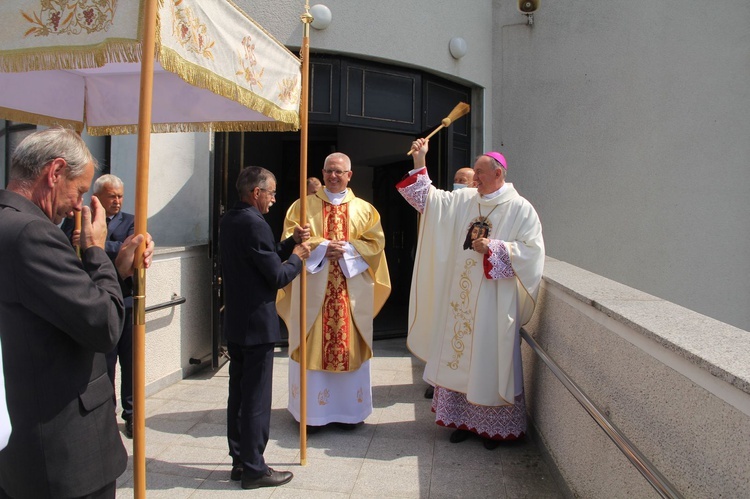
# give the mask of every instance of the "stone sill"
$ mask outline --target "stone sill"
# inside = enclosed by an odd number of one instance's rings
[[[750,395],[750,332],[732,326],[657,297],[640,291],[561,261],[548,257],[545,262],[544,277],[545,284],[560,290],[575,299],[602,312],[614,320],[654,341],[693,364],[745,393]]]

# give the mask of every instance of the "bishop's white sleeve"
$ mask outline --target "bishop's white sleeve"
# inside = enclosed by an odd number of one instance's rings
[[[427,171],[426,167],[421,167],[410,171],[406,177],[396,185],[397,190],[411,206],[415,208],[419,213],[423,213],[426,205],[429,189],[432,184]]]
[[[509,251],[507,247],[503,241],[494,239],[490,239],[489,246],[489,252],[484,255],[483,264],[486,279],[502,279],[514,277],[515,273],[512,266]]]

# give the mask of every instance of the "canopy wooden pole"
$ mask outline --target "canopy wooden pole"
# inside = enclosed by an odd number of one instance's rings
[[[81,228],[82,216],[81,211],[74,211],[74,229],[80,233]],[[81,254],[80,244],[74,246],[76,251],[76,253],[80,260]]]
[[[303,24],[303,37],[301,49],[302,66],[301,71],[300,129],[301,133],[300,142],[300,171],[299,175],[300,195],[300,218],[299,225],[304,226],[306,219],[307,173],[308,131],[309,72],[309,30],[313,18],[309,11],[309,4],[306,0],[305,13],[300,17]],[[300,276],[300,324],[299,328],[300,390],[300,464],[304,467],[307,463],[306,427],[307,415],[307,393],[306,374],[307,368],[306,345],[306,272],[304,266]]]
[[[144,16],[141,65],[139,115],[137,139],[137,154],[135,220],[134,234],[147,234],[147,229],[149,166],[150,154],[150,136],[152,125],[152,114],[156,17],[157,17],[157,0],[146,0]],[[136,252],[137,269],[133,279],[133,425],[134,432],[133,451],[134,495],[137,499],[146,499],[145,442],[145,320],[146,270],[142,264],[142,257],[145,247],[145,241]]]

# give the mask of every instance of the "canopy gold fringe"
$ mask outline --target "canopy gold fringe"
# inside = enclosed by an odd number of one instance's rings
[[[139,43],[128,40],[110,39],[102,43],[92,46],[59,46],[39,48],[20,49],[11,51],[0,51],[0,72],[21,72],[47,70],[92,68],[101,67],[108,63],[124,62],[133,63],[140,61],[141,48]]]
[[[237,122],[164,123],[152,125],[152,132],[259,131],[298,131],[300,126],[298,105],[292,105],[292,101],[299,100],[299,90],[292,78],[271,85],[279,85],[277,97],[273,92],[261,94],[255,93],[252,85],[246,85],[243,80],[234,80],[235,74],[220,75],[186,58],[177,51],[160,43],[161,19],[157,19],[155,52],[156,58],[164,69],[178,76],[192,86],[201,88],[250,108],[265,116],[268,120]],[[110,63],[137,63],[141,61],[142,52],[141,41],[130,38],[123,38],[120,31],[116,36],[88,45],[65,45],[3,50],[0,46],[0,71],[12,73],[53,70],[95,69]],[[80,122],[0,107],[4,118],[21,122],[36,123],[49,126],[58,124],[80,132],[86,127],[91,135],[131,134],[137,132],[137,124],[108,125],[88,127]],[[230,0],[225,0],[282,49],[281,55],[290,55],[299,63],[299,59],[240,9]],[[143,11],[138,17],[138,37],[142,34]],[[157,0],[158,6],[163,7],[165,0]]]
[[[77,132],[81,132],[83,130],[84,126],[82,122],[71,120],[66,120],[45,115],[43,115],[7,108],[0,106],[0,115],[5,119],[22,123],[32,123],[45,126],[52,126],[59,125],[65,128],[71,129]]]
[[[200,132],[208,132],[255,131],[274,132],[295,131],[294,125],[286,123],[273,121],[249,121],[247,122],[221,122],[199,123],[166,123],[152,124],[151,131],[157,133]],[[137,125],[121,125],[117,126],[92,126],[86,128],[87,133],[91,136],[124,135],[137,133]]]

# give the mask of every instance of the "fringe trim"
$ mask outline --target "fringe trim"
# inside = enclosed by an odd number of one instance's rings
[[[170,123],[162,123],[152,124],[151,133],[231,132],[236,131],[263,132],[274,132],[297,131],[291,124],[275,121],[248,121],[244,122]],[[95,126],[86,128],[88,135],[93,136],[122,135],[136,134],[138,130],[138,125],[117,125],[115,126]]]
[[[164,69],[177,75],[191,85],[208,90],[218,95],[239,103],[244,106],[257,111],[277,121],[292,125],[288,130],[295,131],[299,129],[299,115],[297,111],[284,110],[274,103],[237,84],[186,60],[171,49],[159,46],[159,61]]]
[[[22,72],[48,70],[65,70],[101,67],[108,63],[126,62],[133,63],[140,62],[141,44],[132,40],[122,39],[109,39],[99,44],[86,46],[54,46],[24,49],[4,52],[0,50],[0,72]]]
[[[71,129],[79,133],[83,131],[84,126],[82,122],[62,119],[46,115],[37,114],[3,107],[0,106],[0,116],[7,120],[23,123],[27,123],[48,126],[54,126],[59,125],[65,128]]]
[[[174,51],[163,47],[160,42],[161,18],[159,14],[165,0],[158,0],[155,48],[158,60],[165,69],[177,75],[191,85],[208,90],[261,113],[276,121],[179,123],[152,124],[152,133],[228,131],[298,131],[300,126],[299,112],[281,109],[278,105],[231,81],[185,60]],[[128,39],[112,38],[97,44],[85,46],[54,46],[5,51],[0,50],[0,72],[22,72],[48,70],[65,70],[101,67],[108,63],[140,63],[142,50],[140,42]],[[14,121],[50,126],[58,124],[82,132],[84,123],[0,107],[4,118]],[[137,125],[124,125],[87,127],[87,132],[93,136],[129,134],[137,133]],[[297,60],[300,60],[241,10],[237,10]],[[138,26],[139,39],[143,37],[142,14]]]

